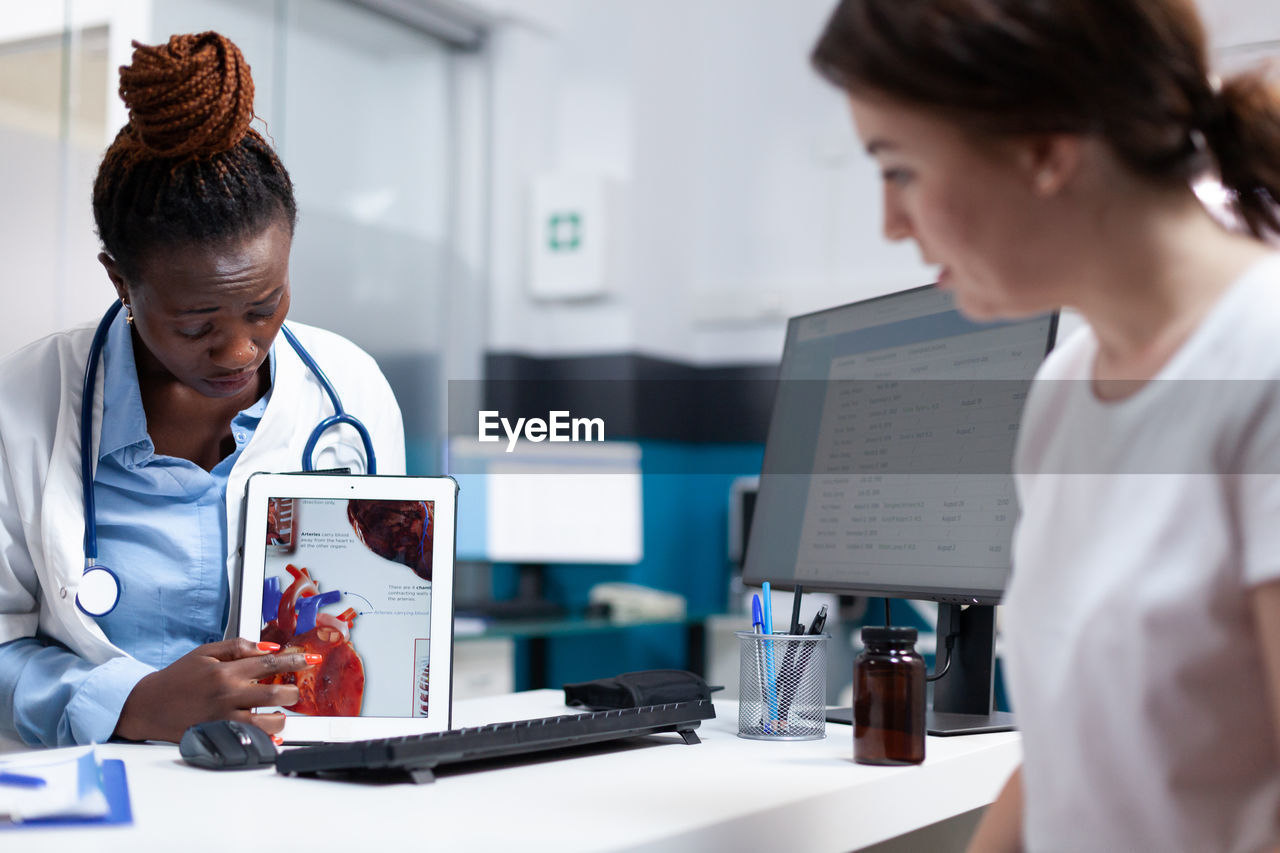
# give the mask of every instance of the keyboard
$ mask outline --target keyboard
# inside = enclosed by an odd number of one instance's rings
[[[702,720],[716,717],[709,699],[499,723],[426,734],[305,747],[281,752],[276,763],[278,773],[293,775],[341,774],[349,778],[386,779],[405,776],[417,783],[434,781],[436,767],[468,765],[493,759],[515,757],[664,732],[678,732],[686,745],[700,743],[694,731]]]

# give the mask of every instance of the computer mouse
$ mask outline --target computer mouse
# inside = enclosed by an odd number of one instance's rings
[[[275,745],[267,733],[254,725],[230,720],[218,720],[195,725],[186,730],[179,744],[180,754],[187,763],[203,768],[220,770],[245,769],[274,765],[278,753]]]

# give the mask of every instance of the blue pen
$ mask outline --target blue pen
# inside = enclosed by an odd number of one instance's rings
[[[775,662],[773,645],[772,641],[765,641],[765,655],[767,674],[767,686],[770,722],[777,720],[777,703]],[[771,584],[766,580],[762,585],[763,617],[764,633],[770,637],[773,633],[773,626],[771,600]]]
[[[757,670],[760,679],[761,695],[761,700],[767,704],[769,689],[769,678],[766,672],[764,653],[762,648],[764,641],[756,641],[755,646],[755,654]],[[753,594],[752,601],[752,630],[757,634],[764,634],[764,617],[759,594]],[[770,725],[766,720],[762,720],[762,727],[766,732],[770,731]],[[763,713],[761,717],[768,717],[769,713]]]
[[[38,777],[21,774],[0,771],[0,785],[4,785],[13,787],[34,788],[43,788],[46,784],[46,780],[42,778]]]

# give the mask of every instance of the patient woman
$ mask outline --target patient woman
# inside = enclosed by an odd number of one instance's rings
[[[1069,305],[1088,321],[1045,362],[1025,411],[1015,465],[1021,508],[1006,606],[1004,654],[1025,757],[978,828],[973,850],[1254,851],[1280,843],[1280,259],[1264,241],[1280,231],[1280,100],[1261,75],[1214,78],[1206,64],[1205,34],[1189,1],[1169,0],[843,0],[812,53],[816,69],[847,93],[858,133],[883,174],[884,233],[889,240],[912,239],[966,314],[975,319],[1017,318]],[[1199,202],[1191,184],[1215,172],[1229,193],[1236,226],[1226,227]]]
[[[121,69],[121,91],[130,119],[103,156],[93,189],[93,211],[103,250],[99,257],[120,309],[108,327],[92,397],[81,399],[93,326],[48,336],[0,362],[0,733],[51,746],[124,738],[177,740],[194,723],[227,718],[251,722],[274,734],[284,726],[283,714],[254,714],[259,706],[291,705],[299,699],[296,685],[258,682],[317,663],[314,655],[276,654],[278,645],[223,638],[228,626],[245,480],[255,471],[299,471],[304,447],[316,424],[334,413],[322,386],[294,348],[276,339],[290,306],[289,254],[296,216],[292,181],[269,143],[251,127],[254,90],[249,68],[236,46],[216,33],[175,36],[162,46],[136,46],[132,64]],[[290,327],[329,377],[346,406],[371,432],[379,473],[404,473],[404,449],[401,416],[389,386],[370,357],[337,335],[292,323]],[[97,562],[115,570],[120,586],[114,608],[77,606],[85,565],[81,465],[88,465],[96,506]],[[325,432],[314,453],[314,466],[367,469],[355,432],[343,427]],[[82,446],[78,429],[82,412],[91,416],[90,441]]]

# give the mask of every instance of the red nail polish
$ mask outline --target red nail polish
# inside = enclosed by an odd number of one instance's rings
[[[275,745],[279,746],[283,744],[284,740],[280,735],[271,735],[271,739]]]
[[[271,642],[259,642],[257,645],[258,650],[265,652],[277,652],[280,648],[279,644]]]
[[[308,653],[304,655],[305,660],[308,665],[315,665],[320,663],[324,660],[322,654],[312,653]]]

